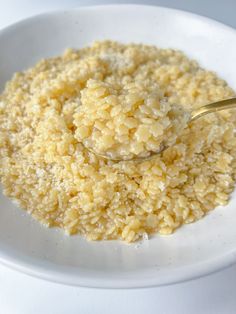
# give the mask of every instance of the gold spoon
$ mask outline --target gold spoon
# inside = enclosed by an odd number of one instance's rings
[[[202,106],[197,109],[194,110],[190,113],[188,123],[200,118],[205,115],[219,111],[229,109],[236,108],[236,97],[232,98],[219,101]],[[163,142],[159,150],[154,152],[151,152],[149,156],[145,157],[139,157],[139,156],[128,159],[122,158],[112,158],[109,156],[104,154],[100,154],[95,151],[89,147],[85,146],[86,149],[96,155],[102,158],[116,162],[125,161],[140,161],[149,160],[153,158],[157,155],[161,153],[169,147],[164,144]]]

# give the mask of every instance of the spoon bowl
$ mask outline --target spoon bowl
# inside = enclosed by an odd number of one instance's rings
[[[236,108],[236,97],[232,98],[223,100],[211,103],[200,107],[192,111],[189,115],[187,123],[183,125],[185,125],[185,127],[190,123],[208,114],[213,113],[224,110]],[[156,151],[151,151],[148,156],[137,156],[129,158],[121,157],[112,157],[108,155],[110,154],[101,154],[97,152],[90,147],[86,146],[83,142],[82,144],[86,149],[94,154],[99,157],[108,160],[115,162],[128,161],[138,161],[142,162],[143,161],[152,159],[163,152],[164,151],[170,146],[168,145],[167,145],[165,141],[163,141],[160,146],[160,148]],[[182,130],[184,129],[180,129],[179,132],[178,137]],[[185,118],[186,120],[186,116],[185,114]]]

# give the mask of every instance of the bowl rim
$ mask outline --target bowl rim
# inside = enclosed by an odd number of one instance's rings
[[[121,280],[117,276],[110,279],[101,275],[97,278],[95,278],[91,275],[86,274],[86,276],[79,277],[79,275],[75,278],[73,274],[68,274],[60,272],[60,266],[58,269],[46,268],[36,260],[32,264],[32,260],[25,258],[25,259],[16,254],[11,254],[1,251],[0,252],[0,264],[8,267],[12,269],[37,278],[47,280],[52,282],[74,286],[78,286],[90,288],[114,289],[147,288],[175,284],[206,276],[231,266],[236,262],[236,252],[229,252],[217,258],[202,262],[189,266],[184,266],[174,271],[161,280],[153,278],[142,279],[129,277],[127,281]],[[207,22],[208,24],[222,29],[233,34],[236,39],[236,29],[223,23],[207,17],[205,16],[182,10],[161,6],[145,4],[131,4],[104,4],[83,6],[62,10],[55,10],[31,16],[18,21],[0,30],[0,37],[9,33],[21,26],[23,26],[44,18],[48,18],[67,13],[71,13],[77,11],[83,12],[94,10],[125,9],[143,9],[149,8],[162,11],[176,13],[176,14]],[[185,271],[179,271],[183,269]]]
[[[73,274],[68,274],[61,272],[59,266],[56,270],[53,263],[51,268],[47,268],[35,260],[34,264],[33,264],[26,260],[21,259],[19,263],[19,258],[6,254],[0,253],[0,264],[14,271],[18,271],[26,275],[39,279],[59,284],[70,286],[74,286],[94,289],[139,289],[152,288],[179,284],[201,278],[218,272],[234,265],[236,261],[236,251],[233,255],[229,253],[217,258],[207,261],[200,262],[190,266],[184,266],[172,271],[170,275],[166,273],[161,279],[156,280],[155,278],[151,277],[147,279],[143,279],[142,281],[138,278],[131,277],[126,279],[123,278],[119,279],[119,274],[115,277],[109,278],[104,276],[106,272],[101,272],[98,277],[94,277],[92,273],[89,276],[87,272],[85,276],[81,274],[75,277]]]

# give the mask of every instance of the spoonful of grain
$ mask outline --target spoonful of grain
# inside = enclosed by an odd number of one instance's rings
[[[182,106],[170,104],[158,87],[153,84],[151,88],[144,82],[140,82],[143,91],[141,94],[139,85],[137,89],[137,82],[131,83],[125,88],[121,90],[118,86],[94,80],[89,80],[86,87],[81,93],[81,105],[74,117],[74,123],[76,127],[75,136],[88,150],[101,157],[109,160],[116,161],[146,160],[154,157],[162,152],[167,148],[175,144],[177,139],[189,123],[207,114],[236,107],[236,98],[226,99],[203,106],[190,112],[185,110]]]

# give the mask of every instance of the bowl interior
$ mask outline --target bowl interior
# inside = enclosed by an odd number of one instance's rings
[[[0,261],[15,268],[40,277],[69,284],[98,287],[141,287],[171,283],[203,275],[224,267],[236,260],[236,217],[235,213],[236,193],[233,193],[230,203],[225,207],[219,207],[201,220],[191,225],[184,226],[173,235],[165,237],[156,236],[147,241],[128,245],[117,241],[103,242],[87,242],[79,236],[66,237],[60,230],[45,228],[32,219],[0,193]],[[83,8],[76,10],[42,15],[16,24],[0,32],[0,90],[2,90],[6,81],[17,71],[23,70],[32,65],[40,59],[60,54],[68,47],[80,48],[96,40],[109,39],[125,42],[138,42],[183,50],[188,56],[197,60],[204,67],[215,71],[236,90],[236,73],[233,67],[236,62],[236,31],[214,21],[191,14],[169,9],[147,6],[120,5]]]

